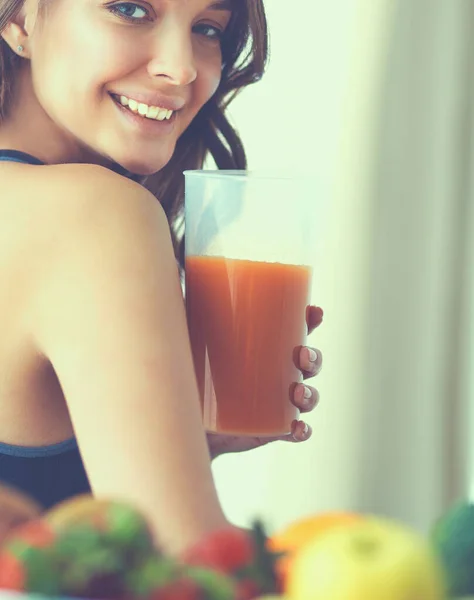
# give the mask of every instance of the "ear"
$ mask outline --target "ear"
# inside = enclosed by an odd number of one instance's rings
[[[2,32],[1,36],[10,47],[14,53],[24,58],[29,58],[29,36],[26,25],[26,10],[24,5],[16,15],[15,15]]]

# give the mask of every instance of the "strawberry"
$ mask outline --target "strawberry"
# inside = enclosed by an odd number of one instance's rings
[[[59,589],[59,584],[54,562],[53,551],[55,536],[48,524],[41,520],[34,520],[14,529],[7,537],[4,543],[0,557],[0,587],[21,591],[40,593],[47,595],[55,595]]]
[[[213,532],[209,535],[187,550],[182,557],[184,564],[208,567],[224,573],[232,574],[237,569],[252,562],[254,554],[254,549],[250,532],[240,529],[230,527]]]
[[[262,593],[274,593],[278,591],[278,583],[275,570],[275,564],[279,555],[270,551],[267,546],[267,537],[261,522],[256,521],[250,531],[229,527],[212,533],[187,550],[181,558],[185,564],[203,566],[231,576],[238,582],[237,596],[239,600],[246,600]]]
[[[20,542],[30,547],[41,548],[47,548],[52,546],[55,541],[55,534],[49,525],[44,520],[38,519],[34,519],[12,530],[11,530],[5,541],[6,546],[13,542],[15,543]]]
[[[157,586],[146,600],[237,600],[235,583],[227,576],[217,572],[199,567],[185,567],[176,572],[173,580],[164,585]]]
[[[92,525],[81,524],[70,526],[59,533],[55,551],[55,559],[57,567],[61,593],[65,595],[90,598],[122,597],[125,591],[124,576],[127,568],[126,557],[122,551],[114,546],[102,531],[95,529]]]
[[[0,555],[0,589],[6,589],[14,591],[25,591],[25,568],[21,561],[15,556],[4,550]]]
[[[141,513],[127,503],[120,501],[101,498],[97,499],[90,495],[83,495],[64,501],[47,513],[46,519],[57,535],[55,554],[59,574],[61,594],[91,598],[108,598],[122,599],[129,595],[135,599],[145,596],[153,586],[154,579],[161,574],[162,568],[154,564],[146,565],[148,560],[158,554],[154,547],[153,535],[146,519]]]
[[[150,600],[158,600],[179,597],[207,600],[236,600],[236,593],[234,581],[224,574],[204,568],[188,566],[178,563],[173,559],[164,557],[157,554],[148,558],[141,566],[129,571],[126,575],[126,595],[136,599],[143,598]]]
[[[153,591],[148,598],[148,600],[205,600],[201,593],[199,585],[190,579],[186,578],[182,578],[174,581]]]
[[[258,583],[249,578],[242,578],[237,584],[236,600],[251,600],[258,597],[261,593],[261,589]]]

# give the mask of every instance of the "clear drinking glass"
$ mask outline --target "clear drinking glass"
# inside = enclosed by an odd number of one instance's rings
[[[309,249],[312,194],[311,179],[307,177],[240,171],[185,171],[186,278],[185,285],[188,326],[205,427],[208,431],[235,435],[268,436],[290,433],[292,421],[300,416],[290,400],[294,385],[302,380],[296,358],[301,347],[306,343],[307,329],[305,317],[310,298],[312,271]]]

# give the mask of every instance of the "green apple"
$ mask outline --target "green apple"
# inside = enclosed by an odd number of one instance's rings
[[[286,594],[290,600],[445,600],[445,585],[442,568],[428,541],[407,527],[395,522],[375,517],[369,517],[360,523],[353,524],[347,528],[337,528],[303,547],[296,555],[288,577]]]

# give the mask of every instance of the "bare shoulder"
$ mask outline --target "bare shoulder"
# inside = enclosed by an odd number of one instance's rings
[[[142,186],[102,167],[90,165],[61,165],[56,168],[43,167],[42,172],[36,176],[36,192],[41,208],[41,218],[44,223],[40,251],[42,267],[37,290],[35,308],[44,315],[57,314],[57,307],[67,304],[72,311],[76,303],[76,314],[84,313],[81,297],[89,290],[99,302],[99,295],[110,304],[110,298],[121,298],[134,285],[137,294],[143,285],[142,278],[150,281],[159,277],[166,282],[176,277],[176,266],[168,221],[159,201]]]
[[[51,205],[51,222],[48,226],[48,239],[44,239],[43,265],[45,265],[31,312],[31,330],[38,333],[39,347],[45,348],[64,347],[63,333],[69,330],[69,336],[73,335],[71,329],[73,322],[84,332],[94,320],[98,312],[103,309],[103,319],[110,323],[115,313],[118,322],[123,322],[129,309],[123,306],[128,303],[143,304],[153,301],[156,308],[157,294],[163,299],[162,287],[178,291],[178,277],[168,221],[159,201],[142,186],[105,169],[88,165],[67,165],[54,171],[43,188],[43,181],[38,187],[38,193],[42,195],[41,202]],[[142,308],[141,314],[146,314],[148,309]],[[179,297],[174,293],[172,303]]]
[[[51,210],[53,216],[57,214],[64,225],[82,225],[84,219],[88,220],[103,213],[107,214],[112,220],[124,219],[143,216],[159,218],[163,211],[160,204],[154,196],[141,185],[101,166],[88,164],[66,164],[46,166],[36,170],[34,178],[35,195],[40,197],[40,205]]]
[[[55,267],[77,258],[85,265],[100,255],[103,259],[108,254],[111,260],[119,260],[121,255],[140,250],[149,251],[159,237],[161,243],[172,248],[171,237],[168,222],[162,206],[155,196],[141,185],[103,167],[85,164],[68,164],[47,166],[36,169],[22,186],[22,195],[29,209],[34,210],[36,246],[46,270],[53,271]]]

